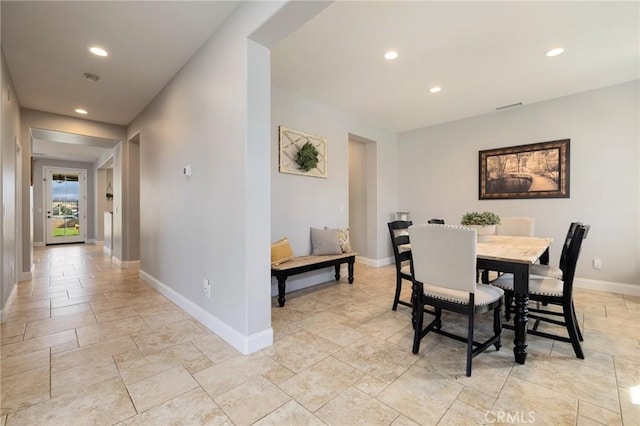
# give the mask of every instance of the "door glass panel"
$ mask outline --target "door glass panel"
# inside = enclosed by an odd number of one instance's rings
[[[51,197],[52,201],[51,210],[52,221],[51,236],[55,238],[62,237],[76,236],[80,235],[79,207],[80,199],[80,187],[78,174],[57,174],[53,173],[51,184]]]

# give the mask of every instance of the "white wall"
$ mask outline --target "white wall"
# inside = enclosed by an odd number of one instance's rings
[[[387,225],[390,213],[396,210],[397,171],[396,164],[396,135],[352,117],[348,116],[315,101],[274,86],[272,92],[271,201],[271,238],[272,242],[285,236],[289,238],[295,256],[308,255],[311,249],[310,240],[310,227],[345,227],[349,225],[349,171],[348,150],[350,133],[375,142],[377,163],[373,167],[375,173],[370,174],[376,180],[369,185],[377,190],[367,198],[374,203],[372,234],[367,236],[374,248],[369,255],[375,260],[388,257],[390,252]],[[320,178],[280,173],[278,164],[279,152],[279,125],[326,138],[328,146],[328,178]],[[332,280],[333,272],[314,272],[292,277],[287,280],[287,290]]]
[[[640,192],[639,175],[639,82],[628,83],[498,112],[407,132],[399,134],[399,204],[411,211],[414,223],[426,222],[430,217],[442,217],[449,223],[458,223],[463,213],[472,210],[492,210],[503,216],[533,216],[536,220],[536,235],[553,237],[555,241],[551,249],[551,264],[557,264],[561,245],[570,222],[581,221],[592,226],[583,248],[577,272],[578,277],[592,280],[640,285],[640,219],[639,202]],[[570,199],[478,200],[478,151],[488,149],[570,138]],[[599,271],[592,268],[593,258],[602,258],[603,268]]]

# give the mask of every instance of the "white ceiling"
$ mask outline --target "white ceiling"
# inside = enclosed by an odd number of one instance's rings
[[[526,104],[640,78],[640,2],[357,2],[341,1],[334,3],[278,45],[272,52],[272,80],[275,85],[297,92],[352,115],[398,132],[494,111],[496,107],[521,102]],[[1,43],[22,107],[73,116],[80,105],[89,111],[88,119],[123,125],[128,125],[237,6],[239,2],[203,1],[131,1],[117,2],[69,1],[65,2],[1,1]],[[96,43],[110,51],[109,58],[99,58],[89,54],[86,46]],[[386,62],[381,55],[389,48],[398,50],[400,57],[394,62]],[[545,52],[556,45],[567,49],[563,55],[553,58],[545,57]],[[97,73],[102,79],[95,84],[82,77],[85,72]],[[427,90],[434,85],[442,86],[442,91],[434,95]]]
[[[620,83],[640,78],[640,2],[506,2],[450,2],[340,2],[334,3],[278,45],[273,52],[272,80],[275,84],[303,94],[340,110],[398,132],[495,111],[497,107],[522,102],[526,104]],[[382,58],[386,49],[396,49],[400,57],[391,63]],[[544,56],[547,51],[557,46],[565,47],[565,54],[552,58]],[[441,93],[431,94],[428,89],[435,85],[443,87]]]

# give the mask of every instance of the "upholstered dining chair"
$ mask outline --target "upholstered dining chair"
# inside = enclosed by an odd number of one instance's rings
[[[533,237],[534,235],[535,219],[531,217],[500,217],[500,224],[496,225],[496,235],[517,236],[524,236]]]
[[[412,225],[412,221],[394,221],[388,223],[388,227],[390,235],[395,262],[396,272],[396,287],[392,310],[396,311],[398,304],[411,307],[412,303],[400,300],[400,296],[402,288],[402,279],[412,282],[411,269],[410,271],[411,248],[408,232],[408,227]]]
[[[590,228],[589,225],[576,224],[568,247],[562,268],[562,279],[545,276],[529,275],[529,300],[539,302],[545,305],[554,305],[562,307],[562,312],[551,310],[547,308],[529,308],[529,318],[535,320],[533,327],[526,331],[530,334],[565,342],[571,343],[577,358],[584,359],[584,354],[580,343],[583,339],[576,316],[573,300],[573,284],[575,272],[583,241],[586,237]],[[537,331],[541,322],[546,322],[566,327],[568,337]],[[512,274],[505,274],[491,284],[504,290],[506,294],[514,291]],[[563,321],[555,318],[555,317],[563,317]]]
[[[426,224],[409,227],[411,243],[413,283],[413,318],[414,332],[413,353],[418,354],[421,339],[432,332],[467,343],[466,375],[471,377],[472,359],[492,345],[499,351],[501,345],[501,311],[503,291],[496,287],[477,283],[476,274],[476,253],[477,235],[475,230],[466,227],[447,225]],[[463,337],[449,332],[442,329],[442,310],[451,311],[466,315],[468,320],[467,335]],[[474,342],[474,323],[476,315],[493,311],[493,335],[483,343]],[[425,306],[432,306],[435,311],[435,319],[423,328]]]
[[[531,266],[530,270],[530,274],[533,275],[550,277],[558,279],[562,279],[564,267],[566,262],[567,252],[571,242],[574,233],[578,226],[583,224],[580,222],[572,222],[569,227],[562,248],[558,267],[547,265],[536,264]]]

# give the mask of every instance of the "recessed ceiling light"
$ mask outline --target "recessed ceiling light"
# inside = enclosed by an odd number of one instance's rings
[[[551,57],[559,55],[563,53],[565,49],[561,48],[554,48],[546,53],[546,56]]]
[[[75,109],[75,112],[79,114],[88,114],[88,112],[84,109],[80,108],[76,108],[78,109]]]
[[[98,56],[104,57],[108,56],[108,52],[105,50],[99,47],[95,46],[91,46],[90,48],[89,46],[89,51],[95,55]]]
[[[387,60],[393,60],[397,58],[398,57],[398,53],[395,51],[389,51],[384,54],[384,58]]]
[[[436,87],[432,87],[429,91],[432,93],[437,93],[441,91],[442,90],[441,87],[435,86]]]

